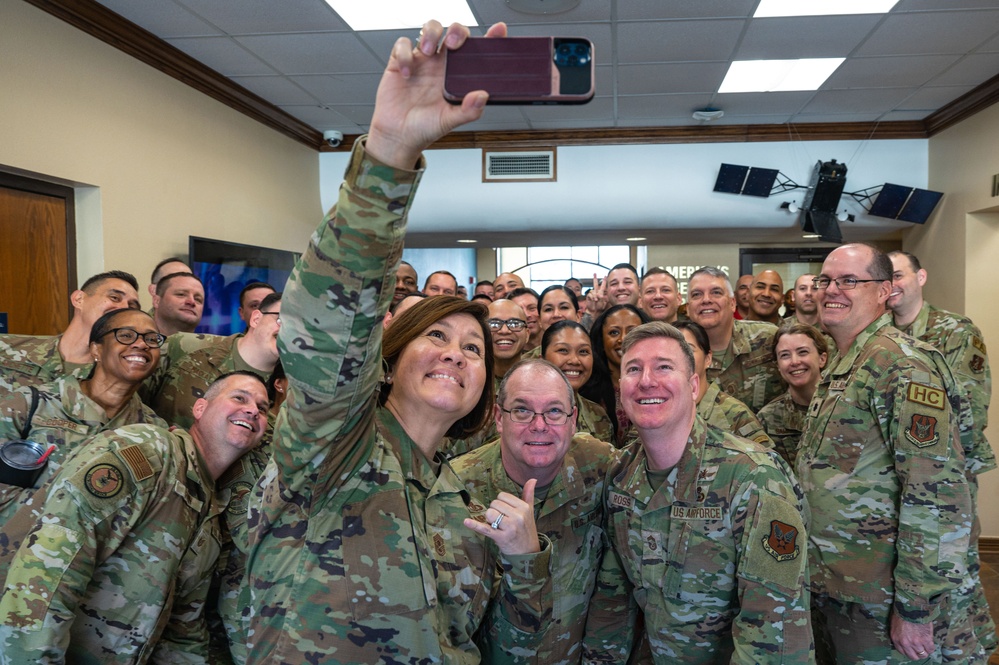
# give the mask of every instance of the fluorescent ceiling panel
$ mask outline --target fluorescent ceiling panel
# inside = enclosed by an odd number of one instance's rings
[[[753,18],[802,16],[843,15],[887,13],[897,4],[898,0],[761,0]]]
[[[437,19],[445,28],[455,21],[470,27],[477,24],[466,0],[423,0],[416,2],[409,0],[325,0],[354,31],[398,30],[422,27],[424,23],[430,19]]]
[[[799,91],[818,89],[846,58],[816,58],[795,60],[767,60],[737,61],[733,62],[719,89],[719,93]]]

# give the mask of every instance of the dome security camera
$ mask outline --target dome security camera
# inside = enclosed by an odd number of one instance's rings
[[[343,133],[335,130],[328,130],[323,133],[323,137],[327,145],[332,148],[337,148],[343,143]]]

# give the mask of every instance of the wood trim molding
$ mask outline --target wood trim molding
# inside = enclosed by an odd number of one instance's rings
[[[999,74],[929,115],[924,121],[928,134],[932,136],[957,123],[972,116],[999,101]]]
[[[999,555],[999,538],[995,537],[981,537],[979,540],[979,550],[980,554]]]
[[[318,149],[322,142],[322,133],[287,113],[114,12],[92,0],[25,0],[30,4],[56,17],[222,103],[311,148]]]

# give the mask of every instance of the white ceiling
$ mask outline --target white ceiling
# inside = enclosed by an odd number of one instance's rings
[[[586,106],[496,108],[465,130],[497,130],[658,127],[697,125],[690,112],[710,105],[727,113],[717,124],[739,125],[830,122],[874,122],[920,120],[999,73],[999,0],[901,0],[889,14],[750,19],[759,0],[585,0],[568,12],[546,16],[516,12],[501,0],[468,0],[481,26],[505,20],[512,35],[584,36],[594,41],[597,66],[596,98]],[[352,136],[366,131],[380,74],[398,31],[353,32],[323,0],[99,0],[105,6],[320,131],[337,130]],[[732,60],[797,58],[801,57],[846,57],[839,69],[815,92],[717,94],[717,90]]]

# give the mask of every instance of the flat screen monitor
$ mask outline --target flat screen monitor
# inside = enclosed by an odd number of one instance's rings
[[[244,331],[245,325],[238,315],[240,291],[251,282],[266,282],[281,292],[300,254],[288,251],[205,238],[189,236],[189,248],[192,272],[202,280],[205,290],[205,304],[201,323],[195,332],[222,335],[229,335]]]
[[[920,224],[925,224],[942,197],[944,193],[927,190],[917,189],[913,190],[911,195],[898,215],[899,220]]]
[[[750,167],[722,163],[718,175],[714,189],[717,192],[740,194],[748,172]]]
[[[894,219],[898,216],[909,195],[913,188],[889,183],[883,184],[883,186],[872,206],[869,214],[876,216]]]

